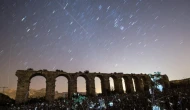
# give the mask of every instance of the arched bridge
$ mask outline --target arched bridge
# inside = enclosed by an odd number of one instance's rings
[[[77,93],[77,77],[81,76],[85,78],[86,82],[86,95],[90,96],[94,96],[96,95],[95,90],[95,77],[99,77],[101,82],[101,87],[103,96],[104,94],[105,96],[110,89],[110,85],[109,78],[112,77],[114,82],[115,92],[120,93],[124,93],[122,82],[122,78],[123,78],[125,83],[126,93],[131,93],[135,92],[134,90],[133,83],[135,83],[136,92],[144,92],[149,91],[149,88],[151,84],[151,80],[149,76],[146,74],[133,74],[113,73],[90,73],[89,71],[72,73],[67,73],[63,71],[60,70],[52,71],[43,70],[35,71],[31,69],[27,69],[29,70],[17,70],[16,75],[18,78],[17,86],[16,99],[16,103],[21,103],[27,101],[28,97],[29,96],[26,96],[29,90],[30,82],[31,79],[36,76],[43,76],[46,80],[46,93],[45,97],[47,101],[52,101],[54,100],[55,90],[55,86],[56,78],[60,76],[65,76],[68,80],[68,97],[71,98],[73,93]],[[161,82],[164,88],[168,88],[169,86],[169,80],[167,76],[168,75],[162,75],[162,77]]]

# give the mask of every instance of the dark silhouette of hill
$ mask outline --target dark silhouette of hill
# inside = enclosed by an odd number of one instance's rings
[[[0,94],[0,106],[2,106],[16,102],[15,101],[15,100],[6,95],[5,95],[1,93]]]

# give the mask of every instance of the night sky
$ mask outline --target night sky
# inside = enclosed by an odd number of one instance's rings
[[[102,72],[109,73],[113,72],[134,73],[151,73],[159,71],[163,74],[167,74],[170,80],[187,78],[190,77],[190,0],[1,0],[0,3],[0,81],[0,87],[5,86],[16,89],[17,79],[15,75],[16,70],[23,69],[32,68],[35,70],[46,69],[51,71],[58,69],[68,72],[75,72],[88,70],[91,72]],[[45,79],[39,78],[32,79],[32,83],[37,86],[45,84]]]

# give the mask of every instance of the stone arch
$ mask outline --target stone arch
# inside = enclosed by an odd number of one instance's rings
[[[87,92],[87,86],[86,82],[87,82],[85,78],[82,76],[78,76],[77,79],[77,90],[78,94],[80,92],[85,92],[85,96]],[[83,86],[85,87],[82,87]],[[79,90],[79,88],[80,88],[80,89]],[[83,88],[83,89],[82,90],[82,88]]]
[[[112,74],[109,76],[113,78],[114,87],[114,91],[121,94],[122,92],[123,94],[123,88],[122,81],[122,77],[121,76],[116,74],[117,73]]]
[[[89,84],[88,81],[89,83],[89,79],[87,75],[83,73],[80,74],[78,74],[75,76],[77,81],[76,80],[77,84],[76,83],[77,87],[77,91],[75,92],[79,92],[78,89],[78,78],[81,78],[79,77],[84,78],[85,82],[82,83],[85,83],[85,95],[88,95],[89,93],[89,86],[88,88]]]
[[[61,76],[65,77],[66,79],[67,77],[68,82],[71,78],[70,75],[65,73],[63,74],[59,74],[54,77],[57,78]]]
[[[133,93],[134,91],[133,81],[131,76],[125,75],[124,74],[123,78],[125,82],[126,93]]]
[[[61,74],[56,77],[55,86],[55,95],[54,99],[56,99],[60,97],[68,98],[69,82],[68,84],[69,80],[69,79],[67,75]],[[63,89],[60,89],[61,88]]]
[[[45,77],[44,77],[41,75],[37,75],[35,76],[30,79],[29,90],[28,94],[28,98],[34,98],[45,97],[46,93],[46,81]],[[36,92],[40,92],[40,94],[35,94]]]
[[[133,89],[134,92],[137,92],[136,87],[136,83],[137,85],[135,78],[132,77],[132,81]]]
[[[133,76],[134,79],[136,92],[144,92],[143,80],[142,79],[140,76]]]
[[[110,76],[109,79],[110,91],[115,91],[115,82],[113,76]]]
[[[96,75],[94,80],[95,80],[95,91],[97,95],[98,92],[102,94],[103,92],[103,84],[102,86],[103,82],[103,77],[100,75]],[[99,89],[101,90],[97,90],[97,86],[96,85],[99,83],[96,81],[100,81],[99,86],[100,86]]]
[[[108,95],[108,94],[110,91],[109,76],[110,75],[105,74],[103,75],[101,75],[100,79],[101,78],[102,92],[103,95]]]
[[[125,80],[122,76],[122,84],[123,88],[122,88],[124,93],[126,93],[126,87]]]
[[[45,79],[45,88],[43,88],[39,91],[44,92],[45,92],[44,97],[46,94],[46,77],[43,73],[37,72],[30,74],[29,77],[29,85],[27,89],[27,94],[25,96],[26,99],[28,99],[31,93],[32,92],[30,88],[31,84],[31,81],[33,78],[42,77]],[[35,97],[30,97],[33,98],[39,97],[37,96]],[[42,96],[38,96],[40,97],[42,97]],[[35,91],[34,90],[34,92],[35,92]]]
[[[35,77],[37,76],[41,76],[45,78],[46,79],[47,79],[45,74],[38,72],[34,73],[33,73],[29,76],[29,80],[30,80]]]

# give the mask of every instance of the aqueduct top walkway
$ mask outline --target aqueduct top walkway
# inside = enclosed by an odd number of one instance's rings
[[[146,74],[133,74],[113,73],[90,73],[89,71],[72,73],[67,73],[63,71],[60,70],[52,71],[43,70],[35,71],[31,69],[27,69],[29,70],[19,70],[15,73],[18,78],[17,86],[16,99],[16,103],[21,103],[27,101],[26,93],[27,94],[28,93],[31,79],[36,76],[43,76],[46,80],[46,95],[45,97],[47,101],[52,101],[54,100],[55,90],[55,82],[57,77],[61,76],[65,76],[68,80],[68,95],[69,99],[72,95],[72,94],[77,92],[77,77],[81,76],[85,78],[86,82],[86,89],[87,93],[85,93],[89,96],[95,96],[95,77],[99,77],[101,82],[101,87],[103,96],[104,94],[105,96],[110,89],[109,78],[112,77],[114,82],[115,91],[118,93],[124,93],[123,88],[122,81],[122,77],[125,81],[126,93],[134,93],[133,82],[132,80],[134,80],[136,89],[136,92],[142,92],[149,91],[149,88],[151,84],[151,80],[149,76]],[[162,77],[160,81],[164,88],[168,88],[169,86],[169,80],[167,75],[162,75]]]

